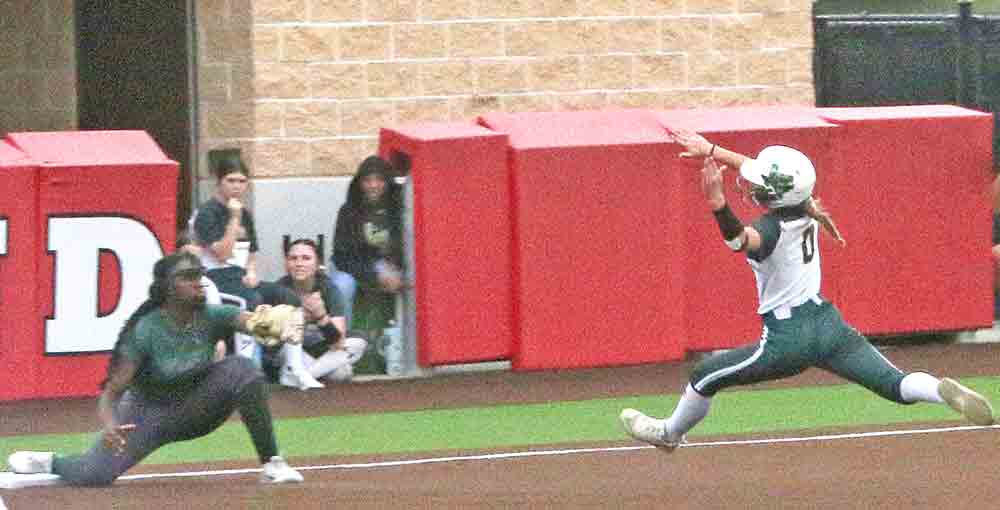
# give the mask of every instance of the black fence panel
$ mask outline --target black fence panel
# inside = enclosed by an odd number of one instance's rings
[[[1000,130],[996,113],[1000,110],[1000,17],[973,16],[970,3],[960,3],[956,15],[834,15],[814,17],[815,50],[813,63],[817,106],[881,106],[923,104],[954,104],[994,113],[994,162],[1000,152]]]
[[[958,80],[956,64],[959,47],[955,24],[947,20],[931,21],[881,20],[828,20],[819,25],[816,35],[817,57],[814,61],[818,104],[822,106],[875,106],[946,103],[954,103]]]
[[[974,106],[982,110],[994,113],[994,129],[993,148],[995,166],[1000,160],[998,156],[1000,152],[1000,98],[1000,17],[983,17],[976,19],[974,27],[975,55],[973,62],[974,69],[973,74],[976,78],[974,82]]]

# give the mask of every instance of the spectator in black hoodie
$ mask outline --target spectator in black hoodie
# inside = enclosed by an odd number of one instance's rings
[[[393,169],[389,163],[380,157],[374,155],[366,158],[360,165],[349,186],[346,203],[339,210],[334,235],[332,262],[337,271],[332,272],[331,279],[345,299],[345,315],[349,328],[356,285],[366,290],[375,290],[392,294],[399,292],[403,286],[402,241],[402,195],[401,186],[395,182]]]

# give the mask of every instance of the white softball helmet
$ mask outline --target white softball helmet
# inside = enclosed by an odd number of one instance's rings
[[[816,180],[815,168],[807,156],[795,149],[778,145],[765,147],[755,159],[749,159],[740,167],[740,177],[750,183],[750,193],[755,202],[772,209],[798,205],[810,197],[814,188]]]

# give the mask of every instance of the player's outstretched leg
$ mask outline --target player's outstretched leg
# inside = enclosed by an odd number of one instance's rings
[[[30,474],[51,473],[54,456],[54,452],[22,451],[16,451],[9,456],[8,461],[8,467],[13,473],[22,474]]]
[[[635,409],[624,409],[620,414],[620,420],[623,427],[628,434],[635,439],[645,442],[669,453],[674,451],[684,441],[684,437],[671,438],[665,429],[665,420],[656,419],[648,416]]]
[[[952,408],[974,424],[982,426],[994,425],[993,411],[988,399],[950,378],[942,378],[938,387],[938,391],[942,399]]]
[[[668,452],[672,452],[684,442],[686,433],[707,416],[711,405],[711,398],[699,394],[692,385],[688,384],[677,405],[670,417],[664,420],[653,418],[633,409],[626,409],[622,411],[619,418],[627,433],[634,438],[651,444]]]
[[[260,479],[262,483],[299,483],[304,481],[303,476],[297,471],[288,465],[286,461],[280,456],[272,456],[269,461],[263,465],[263,471]]]

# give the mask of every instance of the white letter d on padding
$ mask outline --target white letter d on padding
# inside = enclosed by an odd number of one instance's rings
[[[152,267],[163,254],[154,232],[138,220],[122,217],[50,217],[48,221],[48,250],[55,255],[54,318],[46,320],[45,343],[46,354],[99,352],[111,349],[125,320],[146,299],[149,285],[152,281]],[[120,264],[121,292],[116,308],[109,314],[99,318],[99,261],[101,251],[109,251],[115,254]]]

